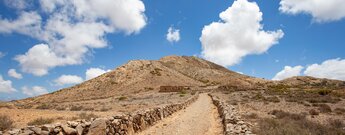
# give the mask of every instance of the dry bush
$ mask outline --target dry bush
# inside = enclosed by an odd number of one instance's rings
[[[13,123],[15,123],[13,121],[9,116],[5,115],[0,115],[0,131],[3,131],[9,129],[13,127]]]
[[[127,97],[123,96],[122,96],[117,99],[121,101],[128,99]]]
[[[341,124],[337,121],[332,124],[328,125],[323,125],[311,122],[301,115],[302,116],[281,111],[275,111],[274,114],[278,115],[277,119],[267,118],[266,118],[259,120],[259,127],[255,129],[254,128],[254,133],[262,135],[344,135],[345,133],[345,132],[342,128]]]
[[[316,109],[311,109],[309,112],[310,115],[319,115],[319,111],[315,110]]]
[[[274,110],[269,113],[276,116],[276,118],[280,119],[285,118],[293,119],[294,120],[298,120],[305,119],[305,115],[292,113],[281,111],[283,110]]]
[[[247,114],[243,116],[244,118],[249,119],[255,119],[259,118],[257,114],[255,113],[249,113],[251,114]]]
[[[92,113],[87,113],[83,112],[79,114],[78,115],[79,119],[83,119],[90,120],[92,118],[98,118],[98,116]]]
[[[84,108],[81,106],[72,106],[70,109],[70,111],[80,111]]]
[[[44,104],[41,104],[35,108],[38,109],[44,109],[42,110],[46,109],[50,109],[52,107],[50,105],[43,103]]]
[[[335,120],[333,120],[329,121],[330,126],[340,129],[344,127],[345,125],[341,120],[337,119]]]
[[[108,108],[103,106],[100,110],[101,112],[105,112],[111,110],[111,108]]]
[[[39,117],[41,118],[34,119],[34,120],[29,122],[29,123],[26,124],[29,125],[31,126],[32,125],[39,125],[50,124],[54,122],[54,119],[52,118],[47,118]]]
[[[266,96],[265,101],[277,103],[281,101],[280,100],[277,96],[272,96],[274,97],[267,97]]]
[[[345,114],[345,109],[343,108],[335,108],[334,111],[336,114]]]
[[[318,110],[319,109],[321,113],[327,113],[332,112],[332,110],[330,106],[326,104],[320,104],[317,106],[319,106]]]

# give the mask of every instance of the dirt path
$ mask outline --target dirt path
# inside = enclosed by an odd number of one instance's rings
[[[208,95],[204,93],[205,94],[201,94],[197,100],[184,110],[180,111],[165,119],[164,119],[153,126],[138,134],[141,135],[219,135],[223,133],[222,125],[216,108],[213,104],[211,99]]]

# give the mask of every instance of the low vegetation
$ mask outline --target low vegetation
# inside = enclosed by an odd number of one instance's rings
[[[124,96],[122,96],[118,98],[118,100],[123,101],[123,100],[127,100],[128,98]]]
[[[87,113],[83,112],[79,114],[78,115],[79,119],[83,119],[90,120],[92,118],[98,118],[98,116],[92,113]]]
[[[15,123],[13,121],[9,116],[5,115],[0,115],[0,131],[8,130],[9,129],[13,127],[13,123]]]
[[[45,118],[41,117],[36,119],[35,119],[31,121],[28,123],[27,124],[31,126],[34,125],[39,125],[50,124],[54,122],[54,119],[52,118]]]
[[[280,110],[276,110],[271,113],[277,117],[275,118],[266,118],[259,120],[259,127],[255,129],[255,133],[262,135],[316,135],[341,135],[345,134],[345,132],[342,128],[344,127],[343,123],[339,120],[332,121],[329,125],[323,125],[315,123],[312,122],[306,119],[304,114],[294,114],[286,112]]]
[[[49,109],[52,107],[47,104],[40,104],[40,105],[35,108],[38,109],[43,109],[41,110]]]
[[[70,111],[80,111],[84,109],[83,106],[72,106],[70,109]]]

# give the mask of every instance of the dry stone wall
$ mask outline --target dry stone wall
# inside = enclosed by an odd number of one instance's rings
[[[212,95],[213,94],[209,94],[211,97],[213,101],[213,102],[217,108],[222,120],[224,128],[224,134],[227,135],[255,135],[251,132],[250,128],[253,126],[250,124],[245,122],[241,119],[240,115],[233,105],[228,104],[217,97]]]
[[[89,121],[84,120],[68,121],[67,124],[59,124],[59,123],[40,126],[30,126],[20,129],[13,129],[4,133],[0,131],[0,135],[131,135],[135,133],[139,132],[153,125],[158,121],[163,119],[171,115],[176,112],[185,108],[192,103],[198,98],[198,94],[196,94],[183,103],[173,104],[161,106],[152,109],[142,110],[123,115],[118,115],[106,118],[100,118],[92,119]]]

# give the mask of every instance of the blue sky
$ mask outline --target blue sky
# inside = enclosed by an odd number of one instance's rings
[[[155,0],[131,0],[123,2],[123,0],[103,0],[110,3],[106,5],[95,3],[79,3],[48,1],[3,0],[0,4],[0,57],[0,100],[18,99],[54,91],[89,79],[134,59],[157,59],[169,55],[178,55],[199,56],[225,66],[232,70],[256,77],[278,80],[297,75],[308,75],[318,77],[345,80],[345,45],[345,18],[344,3],[338,3],[334,0],[327,1],[333,8],[322,7],[325,3],[315,3],[316,7],[308,6],[302,2],[295,2],[290,0],[260,1],[255,2],[244,0],[219,0],[215,1],[203,0],[194,1],[176,0],[167,0],[163,2]],[[87,5],[88,9],[75,13],[67,13],[66,11],[81,9],[79,5]],[[72,27],[79,32],[71,33],[67,26],[76,26],[83,23],[86,27]],[[167,38],[168,28],[171,28],[169,41]],[[36,51],[29,54],[29,50],[36,47]],[[81,40],[68,38],[81,36]],[[126,9],[131,9],[132,13],[127,14]],[[83,37],[81,33],[91,33]],[[313,0],[304,0],[307,4]],[[85,42],[84,38],[93,39]],[[35,56],[40,59],[29,59]],[[246,15],[250,18],[242,18]],[[99,4],[98,7],[91,6]],[[89,10],[96,12],[92,14]],[[261,20],[254,17],[261,17]],[[236,31],[238,27],[241,31]]]

